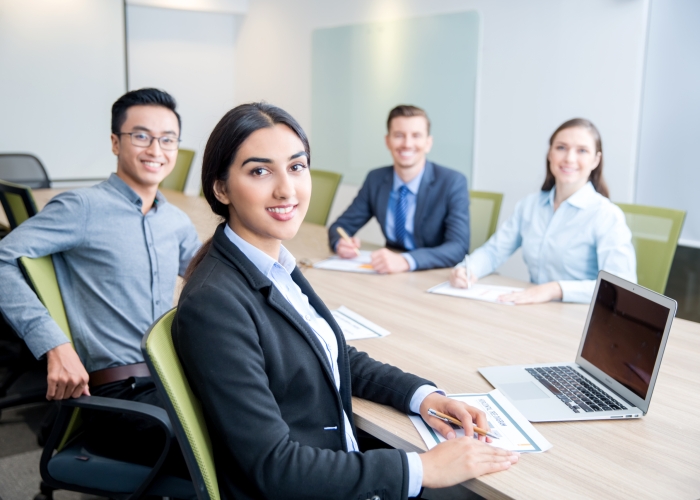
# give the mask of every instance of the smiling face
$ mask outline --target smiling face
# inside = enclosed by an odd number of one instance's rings
[[[428,131],[428,122],[424,116],[413,116],[409,117],[399,116],[391,120],[389,131],[385,139],[386,145],[390,152],[394,161],[394,167],[400,175],[400,170],[408,170],[415,169],[418,173],[424,166],[427,154],[431,149],[433,140]]]
[[[302,140],[286,125],[278,124],[254,132],[242,143],[229,170],[227,181],[217,181],[214,187],[215,198],[229,207],[229,224],[236,234],[274,258],[278,258],[281,241],[294,238],[307,212],[311,191],[311,180],[307,155]]]
[[[157,139],[153,140],[149,147],[133,146],[130,135],[120,135],[112,134],[112,151],[118,158],[117,175],[128,185],[138,193],[155,190],[162,180],[171,173],[177,158],[178,150],[162,150]],[[126,118],[119,132],[128,133],[144,132],[153,137],[170,136],[176,140],[179,136],[179,129],[177,117],[172,111],[162,106],[144,105],[138,105],[127,108]]]
[[[555,179],[556,186],[559,191],[564,189],[572,193],[584,186],[588,182],[591,172],[600,165],[601,153],[596,148],[595,139],[589,130],[583,127],[569,127],[557,133],[552,142],[548,155],[550,170]]]

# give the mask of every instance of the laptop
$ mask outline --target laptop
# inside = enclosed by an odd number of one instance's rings
[[[535,422],[638,418],[647,413],[677,305],[674,300],[600,270],[577,355],[574,363],[552,363],[480,368],[479,372],[508,398],[528,420]]]

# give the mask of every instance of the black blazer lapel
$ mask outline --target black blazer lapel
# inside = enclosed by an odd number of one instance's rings
[[[338,366],[340,378],[340,390],[342,402],[347,414],[351,416],[351,385],[349,361],[347,351],[347,347],[343,333],[332,314],[325,304],[315,292],[297,266],[291,276],[293,279],[308,298],[310,304],[329,325],[333,331],[336,337],[339,349],[338,362]]]
[[[217,229],[214,236],[214,243],[221,256],[225,259],[245,277],[251,287],[266,296],[268,304],[292,324],[308,343],[321,364],[331,384],[335,388],[335,380],[330,365],[319,340],[313,331],[294,308],[274,285],[271,280],[261,273],[237,246],[232,243],[224,233],[222,224]]]
[[[433,165],[430,161],[426,161],[423,176],[419,188],[416,201],[416,208],[414,218],[414,241],[417,248],[420,248],[424,246],[422,231],[424,215],[426,211],[431,204],[432,198],[432,192],[431,188],[434,181],[434,169]]]
[[[309,344],[323,366],[326,373],[334,386],[335,384],[334,377],[329,364],[328,359],[324,352],[321,344],[316,335],[313,331],[294,308],[274,285],[272,285],[267,299],[269,304],[283,316],[296,328]]]

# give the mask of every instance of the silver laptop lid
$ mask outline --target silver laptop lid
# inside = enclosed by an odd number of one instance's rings
[[[577,356],[576,362],[585,370],[645,413],[648,409],[677,305],[674,300],[600,270]]]

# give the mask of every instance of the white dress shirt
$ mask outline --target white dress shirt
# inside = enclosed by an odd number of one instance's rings
[[[315,333],[323,348],[333,372],[336,389],[340,392],[340,378],[338,366],[338,342],[330,325],[317,312],[309,303],[308,297],[304,294],[293,280],[291,274],[296,266],[296,260],[283,245],[280,249],[279,262],[275,260],[261,250],[241,238],[226,224],[224,231],[231,242],[238,247],[260,272],[270,279],[276,287]],[[408,496],[418,496],[422,485],[423,472],[422,463],[417,453],[410,451],[407,455],[409,470],[409,481]],[[426,385],[420,387],[414,394],[410,402],[410,408],[412,412],[419,414],[420,406],[426,396],[434,392],[441,392],[432,386]],[[343,411],[344,424],[348,452],[358,452],[359,448],[352,432],[352,427],[344,409]]]
[[[473,252],[469,259],[470,270],[478,277],[488,275],[504,263],[511,254],[521,246],[524,260],[529,270],[531,283],[539,284],[555,281],[562,287],[563,301],[587,303],[591,301],[598,272],[604,270],[629,281],[636,282],[636,256],[631,240],[631,234],[621,209],[596,191],[589,181],[585,186],[569,197],[554,211],[555,188],[530,195],[516,205],[515,212],[484,245]]]

